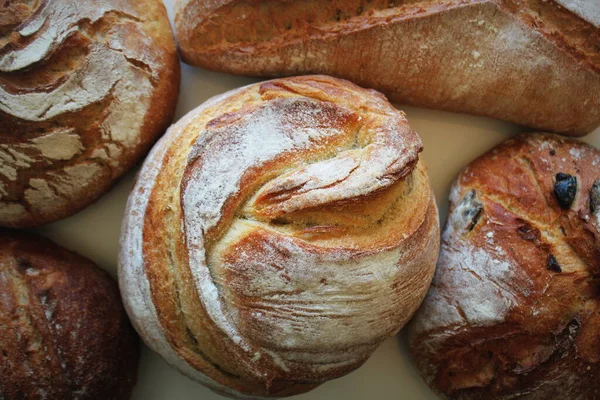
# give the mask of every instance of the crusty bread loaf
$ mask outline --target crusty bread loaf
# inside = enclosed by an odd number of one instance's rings
[[[127,310],[145,342],[179,370],[219,392],[238,397],[280,397],[304,392],[327,380],[343,375],[362,365],[382,341],[395,334],[411,316],[424,297],[433,274],[439,243],[437,210],[424,165],[418,158],[422,147],[419,137],[410,129],[402,113],[393,108],[382,95],[330,77],[314,76],[269,81],[242,88],[211,99],[175,124],[153,150],[142,168],[127,206],[120,251],[120,284]]]
[[[160,0],[109,0],[100,2],[71,0],[10,1],[0,3],[0,226],[21,227],[41,225],[75,213],[92,202],[112,186],[116,179],[135,164],[149,149],[158,136],[165,131],[172,119],[179,89],[179,63],[165,7]]]
[[[122,305],[116,283],[105,273],[88,260],[64,249],[43,238],[28,234],[1,230],[0,238],[0,399],[7,400],[39,399],[122,400],[129,398],[135,383],[139,356],[139,342]]]
[[[380,90],[392,100],[427,107],[499,118],[539,129],[571,134],[585,134],[600,125],[600,4],[597,0],[559,0],[539,0],[327,0],[249,1],[227,0],[178,0],[176,4],[176,30],[181,53],[186,62],[210,69],[245,75],[274,76],[322,73],[348,79],[360,85]]]
[[[443,234],[439,262],[433,286],[410,326],[411,353],[417,366],[428,383],[446,399],[519,399],[542,400],[552,399],[591,400],[600,399],[600,303],[598,293],[598,278],[600,271],[600,151],[586,144],[549,135],[523,135],[505,142],[473,162],[460,174],[451,191],[449,215]]]

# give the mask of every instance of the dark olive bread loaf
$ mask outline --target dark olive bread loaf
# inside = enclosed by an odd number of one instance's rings
[[[473,162],[460,174],[451,191],[449,215],[443,234],[440,258],[433,286],[411,325],[411,350],[416,364],[428,383],[446,399],[556,399],[583,400],[600,399],[600,308],[599,297],[600,249],[600,151],[586,144],[550,135],[523,135],[505,142]]]

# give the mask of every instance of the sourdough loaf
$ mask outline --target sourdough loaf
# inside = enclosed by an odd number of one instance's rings
[[[0,149],[0,226],[21,227],[41,225],[73,214],[89,204],[110,188],[121,175],[133,166],[167,127],[173,115],[179,87],[179,64],[172,34],[164,5],[158,0],[111,0],[98,2],[73,0],[8,0],[0,3]]]
[[[432,278],[439,242],[437,210],[424,165],[418,158],[422,147],[419,137],[411,130],[402,113],[393,108],[381,94],[360,88],[348,82],[324,76],[312,76],[269,81],[242,88],[211,99],[176,123],[154,148],[141,171],[127,206],[122,232],[119,273],[123,298],[132,321],[146,343],[180,371],[217,391],[234,397],[280,397],[305,392],[325,381],[344,375],[360,366],[384,340],[397,333],[421,302]]]

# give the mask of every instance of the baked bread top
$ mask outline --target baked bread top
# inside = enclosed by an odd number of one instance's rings
[[[360,366],[383,340],[396,333],[422,301],[433,273],[439,240],[436,207],[424,166],[419,160],[421,141],[408,125],[402,113],[393,108],[382,95],[324,75],[270,81],[248,86],[210,100],[175,124],[153,150],[142,169],[128,203],[122,234],[120,261],[120,285],[131,319],[147,344],[184,373],[218,391],[234,396],[283,396],[302,393],[327,380],[338,377]]]
[[[411,350],[415,361],[428,383],[445,397],[456,399],[542,399],[546,398],[594,399],[599,397],[597,381],[600,377],[600,347],[597,333],[600,328],[600,307],[598,295],[598,275],[600,271],[600,151],[586,144],[547,134],[526,134],[504,142],[476,160],[460,173],[451,190],[449,216],[444,229],[438,267],[431,290],[411,325]]]
[[[210,53],[212,48],[221,51],[228,48],[232,51],[256,51],[263,47],[285,46],[297,41],[338,36],[393,23],[397,21],[421,18],[458,8],[489,7],[514,16],[551,41],[579,56],[598,71],[600,67],[600,55],[598,55],[600,19],[600,5],[584,0],[378,0],[367,2],[363,0],[332,0],[320,1],[310,0],[286,1],[270,0],[266,1],[218,0],[176,0],[176,24],[185,58],[186,50]]]
[[[169,124],[174,112],[179,86],[179,65],[171,30],[164,6],[160,0],[112,0],[97,2],[70,0],[7,1],[0,10],[0,184],[0,225],[14,227],[41,225],[77,212],[110,188],[116,179],[134,165]]]
[[[0,398],[8,400],[35,399],[91,399],[124,400],[130,397],[136,378],[139,356],[139,342],[122,305],[116,283],[105,273],[88,260],[41,237],[14,231],[0,230],[0,360]]]

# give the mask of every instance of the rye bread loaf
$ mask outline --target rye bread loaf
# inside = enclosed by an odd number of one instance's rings
[[[44,238],[14,231],[0,230],[0,398],[6,400],[41,399],[124,400],[129,398],[136,380],[139,355],[139,341],[127,318],[116,283],[111,277],[88,260],[59,246]]]

